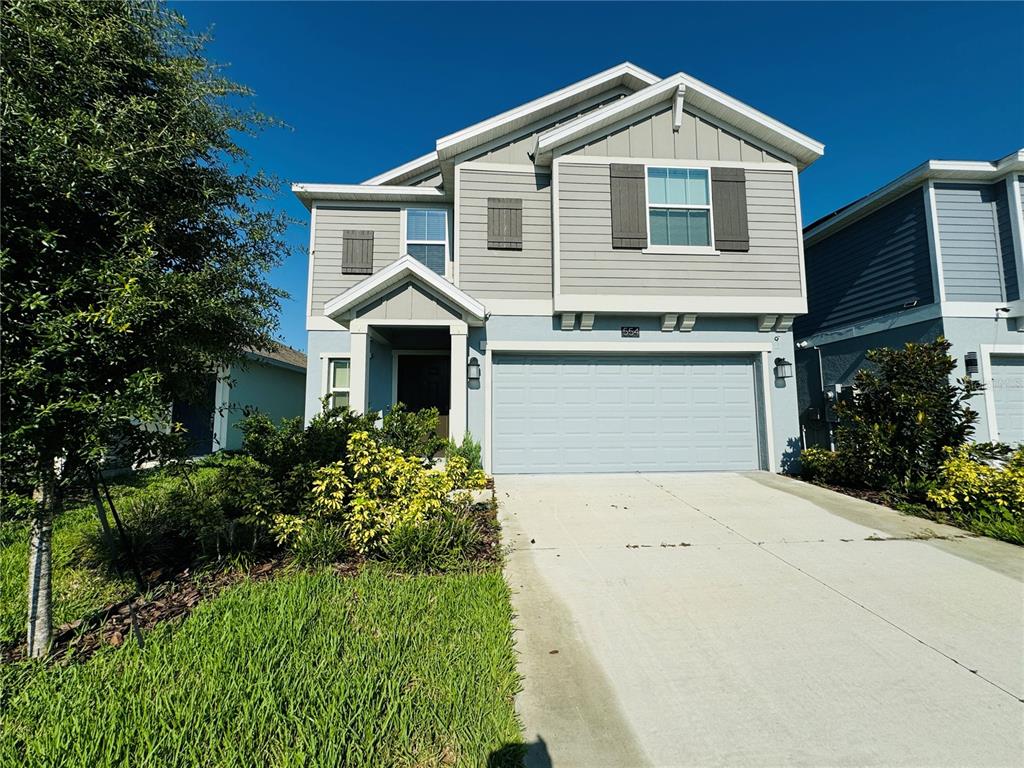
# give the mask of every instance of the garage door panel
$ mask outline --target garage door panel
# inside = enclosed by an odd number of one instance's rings
[[[993,397],[999,441],[1014,444],[1024,442],[1024,355],[992,355],[991,360],[991,392]]]
[[[495,472],[573,472],[674,471],[718,469],[754,469],[759,467],[758,411],[753,359],[703,356],[592,356],[496,355],[492,371],[492,423],[493,467]]]

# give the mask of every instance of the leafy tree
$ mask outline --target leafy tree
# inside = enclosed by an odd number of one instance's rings
[[[836,435],[837,457],[843,478],[847,483],[901,492],[920,497],[939,471],[945,458],[945,449],[963,445],[973,433],[978,414],[967,404],[984,386],[971,378],[950,380],[956,363],[949,354],[951,344],[941,337],[933,343],[907,343],[903,349],[881,348],[870,350],[866,356],[871,366],[859,370],[854,379],[855,391],[851,400],[836,405],[840,421]]]
[[[162,451],[157,425],[166,425],[168,405],[174,398],[197,396],[208,373],[241,357],[244,348],[270,345],[282,293],[269,286],[265,272],[282,257],[285,219],[262,205],[273,186],[262,174],[249,172],[237,137],[254,133],[269,121],[239,106],[250,92],[224,78],[203,56],[204,37],[191,34],[180,16],[154,3],[129,0],[7,0],[3,11],[2,34],[0,151],[4,183],[0,298],[3,314],[0,412],[4,431],[0,461],[5,487],[33,487],[38,503],[32,517],[28,641],[32,656],[46,653],[50,630],[50,529],[71,484],[91,474],[112,444],[139,455]]]

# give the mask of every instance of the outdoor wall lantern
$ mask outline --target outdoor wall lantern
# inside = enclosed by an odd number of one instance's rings
[[[966,375],[971,377],[976,376],[979,372],[979,367],[978,356],[976,352],[969,352],[965,354],[964,359],[965,371]]]
[[[470,357],[467,369],[467,378],[469,382],[479,382],[481,377],[481,372],[480,365],[476,357]]]
[[[774,372],[777,379],[783,379],[789,378],[793,376],[793,369],[792,364],[784,358],[775,358]]]

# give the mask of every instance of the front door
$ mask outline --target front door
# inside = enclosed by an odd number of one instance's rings
[[[440,415],[438,427],[439,434],[444,437],[448,437],[448,425],[450,406],[450,357],[446,354],[418,354],[398,353],[397,358],[397,401],[403,403],[410,412],[432,407],[437,408]]]

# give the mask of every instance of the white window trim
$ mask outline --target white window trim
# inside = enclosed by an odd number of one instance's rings
[[[409,205],[402,208],[400,231],[401,243],[401,256],[408,256],[408,245],[444,245],[444,257],[445,271],[443,276],[451,282],[453,267],[451,261],[452,217],[448,217],[448,209],[446,205]],[[407,238],[407,218],[409,210],[441,210],[445,217],[445,240],[411,240]]]
[[[641,251],[645,254],[688,255],[721,255],[714,245],[713,200],[712,196],[711,173],[710,167],[672,166],[655,163],[644,163],[644,172],[645,209],[647,218],[648,242],[647,247]],[[658,245],[651,243],[651,233],[650,214],[652,207],[659,209],[694,210],[706,210],[708,214],[709,240],[711,245],[701,246]],[[659,169],[704,171],[707,175],[707,183],[708,201],[707,205],[659,204],[651,204],[649,197],[649,172],[652,168]]]
[[[349,393],[349,405],[352,406],[351,393],[352,361],[350,353],[324,353],[320,355],[323,362],[322,368],[321,385],[321,399],[325,397],[334,395],[343,392]],[[335,389],[332,385],[332,371],[333,363],[339,360],[347,360],[349,364],[349,370],[350,382],[348,388],[339,388]]]

